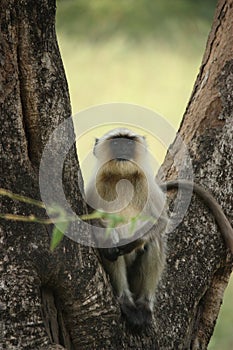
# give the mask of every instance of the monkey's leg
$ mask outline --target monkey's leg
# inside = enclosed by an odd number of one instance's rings
[[[123,256],[118,257],[118,259],[114,261],[111,261],[107,259],[101,254],[103,265],[106,271],[109,275],[112,286],[117,297],[121,305],[125,303],[134,306],[134,302],[133,300],[132,293],[130,292],[127,278],[127,274],[125,260]]]
[[[149,325],[152,320],[152,315],[155,298],[156,291],[158,283],[165,265],[165,244],[162,239],[155,238],[150,240],[145,244],[144,249],[144,253],[140,252],[134,263],[131,267],[129,271],[129,284],[131,290],[135,296],[134,298],[137,309],[140,314],[140,318],[142,325]]]
[[[108,261],[106,258],[102,257],[102,260],[105,268],[110,277],[111,283],[119,302],[122,313],[128,323],[133,327],[141,325],[143,322],[141,311],[135,304],[128,284],[125,257],[121,256],[115,261]],[[135,258],[133,256],[129,258]]]

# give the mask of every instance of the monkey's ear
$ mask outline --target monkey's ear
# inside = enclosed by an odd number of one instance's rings
[[[143,142],[144,142],[146,146],[147,144],[147,137],[144,135],[142,135]]]
[[[96,154],[95,150],[97,145],[99,141],[99,139],[97,138],[95,138],[95,144],[93,150],[93,154],[96,155]]]
[[[147,151],[147,147],[148,147],[147,143],[147,139],[146,136],[143,135],[142,138],[143,138],[144,146],[146,147],[146,151]]]

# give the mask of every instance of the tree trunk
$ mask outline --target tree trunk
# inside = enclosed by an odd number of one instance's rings
[[[212,215],[200,199],[194,196],[187,215],[180,226],[170,235],[168,265],[167,272],[164,277],[157,307],[157,325],[162,330],[161,349],[206,349],[212,334],[222,301],[224,291],[227,285],[232,268],[232,257],[226,250],[222,242],[223,241]],[[232,157],[233,147],[232,137],[233,133],[233,67],[233,0],[220,0],[217,6],[212,28],[208,40],[206,49],[197,79],[180,128],[179,133],[187,147],[193,163],[195,182],[199,183],[212,192],[231,222],[233,222],[233,184],[232,180],[233,166],[233,161]],[[175,139],[162,169],[171,180],[176,177],[176,167],[183,162],[183,151],[180,146],[179,139]]]
[[[194,196],[187,215],[181,225],[169,235],[168,265],[159,289],[155,313],[155,322],[151,328],[136,334],[127,328],[120,318],[120,311],[104,272],[91,248],[83,247],[65,237],[55,253],[49,251],[51,228],[33,223],[2,222],[1,229],[0,269],[1,273],[0,293],[0,347],[8,349],[97,349],[206,349],[211,336],[232,266],[231,257],[226,250],[213,218],[204,204]],[[41,156],[45,145],[54,129],[71,114],[67,85],[57,43],[54,25],[55,17],[55,0],[21,0],[0,0],[1,9],[0,56],[0,115],[2,128],[1,151],[1,187],[40,200],[38,175]],[[233,80],[233,0],[220,0],[218,6],[201,68],[179,132],[187,146],[193,162],[196,182],[201,183],[215,195],[228,217],[232,220],[232,186]],[[71,205],[79,214],[86,211],[78,186],[79,168],[74,145],[66,159],[64,170],[64,188]],[[44,212],[27,204],[22,204],[4,197],[2,201],[2,211],[16,214],[44,216]],[[176,139],[165,161],[163,169],[169,178],[176,178],[175,158],[178,165],[182,160],[182,151]]]

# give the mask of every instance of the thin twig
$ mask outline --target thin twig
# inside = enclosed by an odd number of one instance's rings
[[[38,218],[33,215],[26,216],[22,215],[8,214],[0,214],[0,218],[7,220],[11,220],[25,222],[33,222],[43,224],[52,224],[57,220],[55,219],[48,219]]]
[[[45,209],[45,206],[43,202],[37,200],[24,196],[17,194],[15,194],[9,191],[2,188],[0,188],[0,195],[9,197],[10,198],[22,202],[34,205],[39,207]]]

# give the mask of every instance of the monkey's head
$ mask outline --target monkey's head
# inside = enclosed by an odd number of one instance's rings
[[[103,162],[110,162],[116,164],[116,162],[118,167],[122,168],[130,165],[126,163],[131,163],[140,164],[145,161],[145,159],[147,152],[147,146],[146,141],[144,136],[141,136],[128,129],[124,128],[118,128],[108,132],[99,139],[96,140],[93,152],[97,159]]]
[[[93,152],[97,159],[96,163],[96,167],[86,192],[86,196],[89,206],[97,210],[101,210],[107,213],[119,215],[124,221],[117,221],[114,227],[117,227],[116,234],[117,238],[113,237],[112,243],[127,239],[132,236],[130,228],[127,224],[137,217],[140,217],[136,222],[135,228],[136,232],[141,232],[141,227],[152,225],[149,219],[147,223],[140,219],[141,215],[152,216],[158,219],[164,205],[164,195],[154,181],[154,174],[150,165],[148,152],[145,137],[139,135],[130,130],[123,128],[117,128],[105,134],[101,138],[96,140]],[[125,254],[118,249],[118,251],[113,250],[109,252],[113,260],[119,255]],[[108,227],[109,219],[100,221],[104,227]],[[105,239],[105,235],[103,239],[101,236],[98,240]],[[129,243],[125,241],[123,245]]]
[[[96,171],[89,187],[89,204],[94,208],[100,208],[105,211],[115,213],[122,215],[122,211],[125,217],[129,218],[134,217],[143,210],[148,198],[149,174],[149,163],[147,160],[147,148],[145,138],[137,134],[130,130],[123,128],[117,128],[109,132],[96,141],[93,152],[97,159],[96,166]]]

